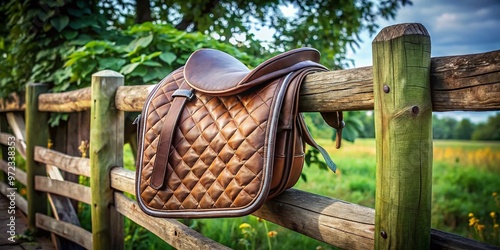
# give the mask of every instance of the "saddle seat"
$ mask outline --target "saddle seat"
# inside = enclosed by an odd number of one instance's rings
[[[268,83],[272,80],[296,70],[309,66],[322,66],[318,64],[320,56],[318,51],[310,49],[299,49],[290,51],[279,55],[265,61],[251,71],[241,62],[228,54],[218,50],[210,49],[201,49],[194,52],[190,57],[184,67],[184,76],[186,81],[189,86],[198,91],[208,94],[222,96],[227,96],[237,94],[260,84]]]

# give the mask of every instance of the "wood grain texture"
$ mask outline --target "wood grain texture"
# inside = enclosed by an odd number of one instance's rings
[[[134,111],[141,111],[144,104],[146,98],[151,91],[155,85],[142,85],[138,86],[122,86],[118,88],[117,93],[115,99],[116,106],[119,110],[131,112]]]
[[[461,110],[474,111],[500,110],[500,50],[478,54],[431,58],[430,83],[432,87],[432,93],[433,111],[457,111]],[[358,110],[373,110],[373,66],[351,69],[317,73],[307,76],[301,88],[300,93],[299,109],[303,112],[324,112]],[[116,97],[116,108],[125,111],[141,111],[146,98],[154,85],[144,85],[142,86],[123,86],[118,89]]]
[[[188,250],[197,249],[204,249],[208,250],[213,249],[231,249],[206,237],[185,225],[174,219],[156,218],[150,216],[141,211],[137,203],[128,198],[124,195],[119,193],[115,193],[115,205],[118,212],[155,234],[169,244],[177,249],[184,249]]]
[[[11,93],[5,98],[0,98],[0,112],[24,111],[25,109],[25,94]]]
[[[49,203],[52,210],[52,214],[56,220],[66,222],[78,227],[81,226],[77,213],[75,209],[78,204],[74,206],[71,199],[65,196],[60,195],[52,193],[47,193]],[[68,239],[53,234],[53,240],[58,249],[77,250],[81,250],[81,246]],[[46,168],[47,174],[49,179],[65,182],[64,178],[61,172],[57,167],[47,164],[46,163]],[[90,194],[90,190],[86,191]],[[76,184],[71,182],[69,183]]]
[[[292,189],[286,191],[281,195],[267,202],[261,209],[253,214],[257,216],[319,240],[341,248],[373,249],[374,215],[374,210],[354,204]],[[120,191],[135,194],[135,172],[121,168],[114,168],[111,172],[112,187]]]
[[[90,87],[80,89],[61,93],[46,93],[39,96],[39,111],[52,112],[74,112],[86,110],[90,109],[91,101],[91,91]]]
[[[92,221],[93,249],[123,249],[123,218],[119,219],[119,215],[112,215],[117,212],[112,208],[113,204],[113,191],[110,184],[110,172],[113,166],[123,166],[124,124],[124,113],[115,108],[115,95],[118,87],[124,84],[124,76],[114,71],[105,70],[96,73],[92,75],[92,100],[90,130],[90,148],[89,152],[91,171],[90,185],[92,194],[91,215]],[[111,222],[111,218],[117,219]]]
[[[84,229],[66,222],[60,221],[48,216],[42,214],[36,213],[36,223],[37,227],[56,234],[62,237],[72,241],[82,246],[87,249],[92,249],[92,234]]]
[[[48,113],[38,111],[38,96],[43,93],[46,93],[48,89],[48,85],[34,83],[26,85],[26,109],[25,113],[26,121],[26,167],[27,179],[26,188],[28,205],[28,229],[34,232],[37,232],[35,217],[36,212],[37,213],[47,214],[47,196],[42,192],[35,190],[35,176],[46,176],[46,171],[44,166],[34,160],[34,147],[39,146],[46,145],[48,138]]]
[[[91,204],[91,191],[89,187],[71,182],[51,179],[47,177],[41,176],[36,176],[35,181],[35,190],[59,195],[77,200],[83,202],[87,204]]]
[[[117,190],[135,195],[135,172],[133,171],[127,170],[122,167],[116,167],[111,170],[110,179],[111,177],[111,187]]]
[[[54,150],[49,149],[39,146],[35,146],[35,160],[42,163],[55,166],[60,169],[74,174],[83,176],[90,177],[90,159],[86,158],[76,157],[67,155]]]
[[[372,66],[352,69],[326,72],[321,72],[313,74],[307,76],[300,90],[299,109],[303,112],[323,112],[357,110],[373,110],[373,95],[372,72]]]
[[[430,249],[437,250],[464,250],[468,249],[481,250],[499,250],[500,248],[497,246],[490,245],[486,243],[467,238],[454,234],[434,229],[431,229],[431,242]]]
[[[369,208],[343,201],[329,198],[293,189],[289,189],[277,197],[267,202],[257,211],[252,214],[254,215],[303,234],[342,249],[373,249],[374,232],[375,228],[374,221],[374,210]]]
[[[433,58],[431,62],[431,75],[430,77],[432,89],[433,110],[438,111],[468,110],[472,111],[485,110],[500,110],[500,50],[485,53],[459,56],[454,56]]]
[[[262,208],[253,214],[254,215],[273,222],[289,229],[303,233],[311,237],[331,244],[340,248],[351,249],[373,249],[374,243],[374,232],[375,210],[370,208],[327,197],[311,194],[300,190],[290,189],[279,196],[266,202]],[[459,246],[483,246],[486,245],[474,240],[432,229],[431,234],[431,243],[432,249],[468,249]],[[111,184],[114,189],[132,194],[135,192],[135,172],[118,167],[111,170]],[[164,219],[151,217],[145,214],[140,210],[135,202],[133,208],[135,212],[131,212],[129,208],[119,205],[120,201],[114,200],[118,210],[126,209],[127,213],[140,213],[149,220],[148,225],[162,225]],[[132,201],[127,201],[129,207]],[[357,239],[361,242],[352,242]],[[483,250],[492,248],[479,248]]]
[[[464,110],[477,111],[500,110],[500,50],[483,53],[431,58],[431,82],[434,111],[451,111]],[[301,89],[299,107],[302,112],[321,111],[328,112],[342,110],[373,110],[373,85],[372,66],[352,69],[318,73],[307,76]],[[90,95],[88,88],[64,93],[41,94],[39,111],[71,112],[89,109],[90,105]],[[121,110],[130,112],[135,111],[140,111],[148,94],[155,85],[120,86],[116,96],[116,106]],[[16,94],[8,98],[0,99],[0,112],[15,111],[25,111],[24,101]]]
[[[378,34],[373,43],[374,68],[373,69],[374,79],[376,146],[376,194],[375,207],[376,212],[375,226],[375,249],[429,249],[430,240],[432,193],[432,114],[431,89],[429,81],[430,53],[430,38],[425,28],[420,24],[403,24],[386,27]]]

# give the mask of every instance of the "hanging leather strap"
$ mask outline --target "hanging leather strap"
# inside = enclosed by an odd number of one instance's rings
[[[153,188],[157,190],[163,187],[168,163],[168,158],[170,154],[171,143],[173,138],[176,127],[186,102],[192,99],[194,95],[192,89],[185,83],[171,95],[174,99],[168,112],[163,121],[163,126],[160,135],[155,159],[153,167],[150,185]]]
[[[336,172],[337,167],[336,165],[331,158],[326,150],[318,144],[315,141],[312,137],[303,118],[304,117],[302,117],[298,119],[300,124],[303,139],[306,143],[319,151],[323,157],[327,166],[334,172]]]
[[[345,123],[343,120],[343,114],[340,110],[336,112],[321,112],[321,114],[323,118],[327,124],[335,129],[336,129],[336,147],[338,150],[341,146],[342,133],[342,129],[345,127]]]

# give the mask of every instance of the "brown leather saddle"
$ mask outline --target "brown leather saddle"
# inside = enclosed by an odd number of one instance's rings
[[[298,110],[299,86],[307,74],[328,70],[319,64],[320,54],[316,49],[302,48],[284,53],[267,60],[251,71],[235,58],[221,51],[209,49],[201,49],[192,54],[184,67],[177,69],[161,81],[148,96],[143,108],[139,125],[136,183],[136,195],[140,208],[147,214],[160,217],[187,218],[227,217],[247,215],[258,209],[264,202],[294,185],[300,177],[304,160],[305,142],[318,149],[323,155],[328,165],[335,171],[335,165],[325,150],[313,141]],[[343,124],[341,112],[326,114],[328,123],[341,131]]]

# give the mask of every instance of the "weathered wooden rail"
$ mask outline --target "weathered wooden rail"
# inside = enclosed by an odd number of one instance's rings
[[[385,28],[373,42],[374,66],[314,74],[307,77],[300,92],[300,111],[374,110],[376,119],[377,163],[377,192],[375,209],[292,189],[267,202],[254,215],[340,248],[351,249],[422,249],[462,249],[466,248],[489,249],[488,245],[430,228],[432,142],[430,130],[432,111],[469,110],[500,110],[500,51],[471,55],[435,58],[430,58],[430,39],[424,27],[418,24],[404,24]],[[22,111],[26,112],[26,146],[16,142],[19,151],[26,152],[27,171],[15,170],[16,180],[26,186],[28,197],[16,196],[18,207],[27,214],[32,230],[43,229],[70,240],[88,249],[123,249],[123,215],[154,233],[174,247],[182,249],[223,249],[228,248],[207,238],[176,220],[153,218],[141,212],[136,202],[122,193],[134,194],[135,172],[123,168],[123,123],[124,112],[140,111],[152,86],[123,86],[123,76],[113,71],[102,71],[93,75],[91,87],[64,93],[46,93],[45,85],[29,84],[26,93],[26,103],[16,96],[0,102],[0,111],[4,114]],[[47,112],[76,112],[91,109],[90,159],[71,156],[47,148]],[[92,233],[62,219],[47,216],[47,197],[44,193],[49,194],[49,203],[56,196],[69,197],[92,206]],[[0,139],[4,159],[10,138],[21,138],[8,133],[7,124],[12,128],[14,119],[2,119]],[[90,177],[91,187],[65,181],[57,176],[59,169],[78,175]],[[9,173],[7,161],[1,159],[0,166],[4,173]],[[5,195],[9,187],[7,183],[0,183],[0,191]]]

